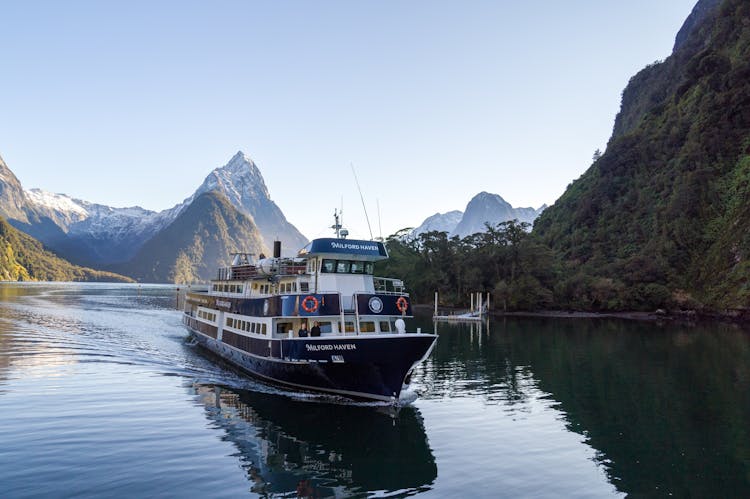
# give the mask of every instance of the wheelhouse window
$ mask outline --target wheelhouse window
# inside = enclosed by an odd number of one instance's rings
[[[342,260],[324,259],[321,266],[321,273],[340,273],[363,274],[373,275],[374,271],[374,266],[373,262],[368,262],[356,260]]]
[[[371,321],[361,321],[360,324],[360,332],[365,333],[371,333],[375,332],[375,323]]]

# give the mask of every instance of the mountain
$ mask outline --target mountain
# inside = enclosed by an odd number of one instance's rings
[[[217,269],[221,266],[227,266],[231,261],[231,252],[243,252],[259,254],[267,249],[252,219],[239,211],[220,191],[210,190],[199,195],[167,226],[142,246],[131,261],[111,267],[140,281],[155,282],[171,282],[182,283],[215,278]]]
[[[514,208],[499,195],[482,192],[472,198],[469,202],[460,221],[450,235],[456,235],[462,238],[478,232],[485,232],[487,223],[494,225],[499,223],[517,219],[521,222],[527,222],[532,224],[538,215],[538,211],[533,208]]]
[[[480,232],[486,232],[486,222],[492,225],[516,219],[532,224],[539,214],[548,206],[544,205],[538,209],[530,208],[514,208],[499,195],[482,192],[472,198],[468,203],[464,212],[456,210],[443,214],[437,213],[424,220],[421,225],[411,231],[411,235],[416,236],[423,233],[434,231],[447,232],[449,236],[457,236],[461,238]]]
[[[37,189],[25,190],[27,202],[26,211],[28,222],[12,220],[13,225],[38,239],[61,256],[75,263],[98,266],[129,260],[143,243],[173,220],[175,214],[170,210],[156,212],[137,207],[115,208],[68,197],[63,194],[55,194]]]
[[[748,307],[750,299],[750,117],[750,3],[745,0],[699,0],[679,33],[672,54],[662,62],[653,63],[632,77],[622,95],[622,103],[606,151],[537,221],[533,232],[564,257],[571,275],[567,283],[569,295],[585,296],[610,308],[645,308],[657,306],[707,307],[717,309]]]
[[[273,248],[273,241],[278,240],[282,242],[282,254],[291,256],[296,255],[298,250],[305,246],[308,241],[293,225],[289,223],[277,205],[271,199],[263,178],[255,163],[241,151],[238,151],[225,166],[213,170],[206,178],[203,183],[186,203],[206,192],[213,191],[221,192],[237,209],[253,219],[258,228],[267,247]]]
[[[25,209],[27,200],[20,182],[15,175],[7,166],[1,156],[0,158],[0,207],[2,207],[2,215],[7,218],[10,217],[25,221],[27,220]]]
[[[224,167],[214,169],[193,194],[181,203],[167,210],[156,212],[137,207],[115,208],[36,189],[25,190],[8,166],[0,158],[0,215],[5,216],[12,225],[38,239],[57,254],[77,264],[110,268],[128,268],[125,264],[135,257],[144,244],[170,225],[202,195],[208,192],[219,192],[238,210],[250,218],[256,231],[260,231],[265,248],[270,248],[275,239],[281,240],[284,254],[293,254],[307,243],[307,239],[286,219],[280,209],[271,199],[259,169],[244,153],[238,152]]]
[[[437,213],[424,220],[421,225],[412,231],[412,235],[416,236],[422,233],[435,231],[451,233],[462,219],[463,212],[455,210],[443,214]]]
[[[73,265],[68,262],[45,250],[40,242],[27,235],[11,226],[6,220],[0,218],[0,280],[13,281],[87,281],[132,282],[132,279],[112,273],[99,271]]]

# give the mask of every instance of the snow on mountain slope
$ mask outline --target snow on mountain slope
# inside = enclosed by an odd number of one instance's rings
[[[169,209],[157,212],[137,207],[115,208],[37,189],[22,190],[19,182],[7,185],[17,187],[13,199],[20,199],[14,204],[7,202],[7,206],[26,205],[14,210],[6,210],[27,225],[26,230],[52,248],[57,247],[69,259],[81,258],[81,264],[104,264],[123,261],[132,256],[149,239],[172,223],[200,195],[210,191],[220,192],[241,212],[249,217],[257,226],[266,245],[271,248],[275,239],[281,240],[284,253],[291,256],[308,241],[293,225],[288,222],[279,208],[271,199],[262,175],[252,160],[240,151],[224,166],[213,170],[193,194],[182,202]],[[86,247],[85,251],[79,252],[76,245]]]

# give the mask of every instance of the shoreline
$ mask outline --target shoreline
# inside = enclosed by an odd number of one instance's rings
[[[561,310],[529,311],[504,312],[500,311],[490,311],[489,316],[493,318],[518,317],[568,319],[615,319],[652,322],[663,322],[670,321],[686,323],[692,323],[705,321],[734,323],[746,325],[750,323],[750,309],[733,309],[722,312],[705,312],[693,310],[683,310],[675,311],[659,310],[651,312],[636,311],[602,312],[571,311]],[[421,310],[428,309],[432,310],[435,305],[425,304],[412,304],[413,307]],[[464,311],[465,309],[450,307],[440,307],[445,311]]]

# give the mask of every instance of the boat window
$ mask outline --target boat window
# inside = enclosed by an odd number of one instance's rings
[[[285,335],[289,332],[287,331],[293,330],[293,326],[291,322],[281,322],[277,324],[277,334],[281,335]]]
[[[380,331],[383,332],[390,332],[390,323],[387,321],[380,321],[379,323]]]
[[[267,334],[267,326],[264,322],[262,325],[262,334],[265,335]]]
[[[324,259],[322,263],[321,269],[321,273],[333,273],[335,270],[335,260],[328,259]]]
[[[365,333],[371,333],[375,332],[375,323],[371,321],[361,321],[360,324],[360,332]]]
[[[345,332],[354,332],[355,330],[354,326],[354,322],[348,321],[346,321],[345,324]]]
[[[365,273],[371,275],[374,273],[374,266],[373,262],[367,262],[365,265]]]
[[[308,293],[309,291],[309,283],[307,282],[301,282],[300,285],[300,292],[303,293]]]
[[[343,260],[339,260],[338,262],[337,260],[336,272],[339,273],[349,273],[350,269],[351,263],[350,261]]]
[[[364,273],[365,269],[364,262],[358,261],[352,261],[351,264],[351,273],[356,274],[360,274]]]
[[[332,323],[330,322],[319,322],[318,324],[322,333],[329,333],[333,332]]]

